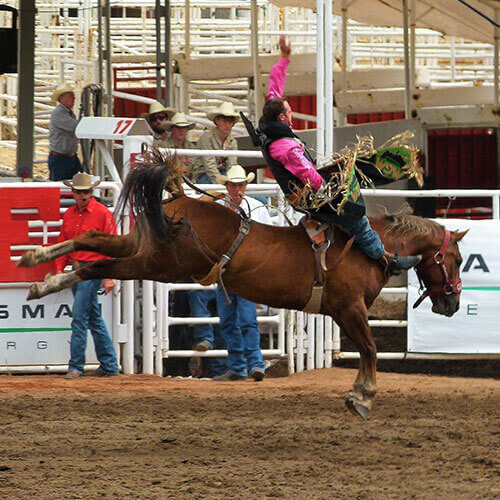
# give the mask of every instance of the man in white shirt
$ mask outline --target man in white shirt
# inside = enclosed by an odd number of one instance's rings
[[[228,371],[221,375],[214,377],[213,380],[222,381],[246,380],[248,375],[256,381],[261,381],[265,376],[265,367],[260,345],[260,333],[257,322],[256,304],[240,297],[229,291],[227,291],[232,304],[227,305],[222,291],[219,286],[216,291],[217,309],[220,320],[220,331],[226,343],[228,354],[227,365]],[[253,173],[247,174],[241,165],[233,165],[218,182],[225,184],[228,192],[228,198],[235,204],[241,207],[250,216],[252,220],[264,224],[272,224],[267,208],[259,201],[245,195],[247,185],[254,177]],[[221,203],[235,210],[226,200],[218,200],[217,203]]]

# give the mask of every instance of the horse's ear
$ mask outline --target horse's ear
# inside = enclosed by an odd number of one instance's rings
[[[457,242],[461,241],[465,236],[468,233],[469,229],[466,230],[461,232],[456,231],[455,241]]]

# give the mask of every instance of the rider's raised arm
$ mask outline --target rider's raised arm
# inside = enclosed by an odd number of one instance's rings
[[[272,67],[269,77],[269,82],[267,98],[268,100],[272,98],[282,98],[283,96],[287,73],[287,68],[290,62],[291,44],[286,42],[286,37],[281,34],[279,41],[281,56],[280,60]]]

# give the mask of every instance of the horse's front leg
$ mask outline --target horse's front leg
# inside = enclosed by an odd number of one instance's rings
[[[360,360],[359,371],[353,387],[354,389],[349,395],[346,400],[346,404],[348,408],[353,414],[358,415],[366,420],[371,409],[373,399],[376,393],[376,348],[368,322],[368,316],[366,308],[364,304],[360,303],[354,305],[343,311],[338,321],[348,337],[354,342],[360,354]]]
[[[85,233],[71,240],[44,247],[39,247],[35,250],[31,250],[25,253],[17,264],[21,267],[33,267],[39,264],[49,262],[57,258],[76,251],[92,251],[110,257],[120,258],[132,255],[137,249],[137,240],[133,233],[125,235],[112,235],[93,230],[90,230]]]

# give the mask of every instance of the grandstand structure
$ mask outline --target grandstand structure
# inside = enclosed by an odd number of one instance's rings
[[[251,51],[251,2],[228,0],[199,0],[181,1],[171,0],[170,5],[170,48],[172,67],[171,103],[198,119],[201,129],[208,124],[203,120],[206,109],[226,100],[232,100],[238,109],[253,114]],[[52,108],[50,93],[62,80],[73,80],[79,89],[99,81],[98,20],[96,2],[92,0],[72,1],[45,0],[36,2],[35,79],[35,163],[43,167],[46,161],[49,114]],[[156,97],[156,55],[158,50],[154,0],[136,0],[111,4],[109,19],[113,91],[143,96],[140,106],[145,107],[149,99]],[[416,85],[434,90],[458,86],[491,90],[493,78],[493,45],[448,37],[427,29],[416,29]],[[344,62],[341,58],[341,19],[336,16],[332,27],[334,44],[332,54],[336,57],[338,66],[345,65],[348,71],[348,88],[367,90],[369,84],[395,91],[397,100],[403,86],[403,29],[372,27],[349,21]],[[290,76],[287,91],[289,95],[313,95],[315,91],[316,14],[310,9],[292,7],[280,8],[265,0],[257,0],[258,46],[261,68],[264,76],[276,59],[278,34],[286,33],[292,42],[299,70]],[[0,75],[0,148],[16,149],[17,101],[17,74]],[[132,116],[140,110],[131,98],[115,97],[115,110]],[[314,127],[314,105],[298,118],[304,118],[300,128]],[[7,154],[3,154],[0,162],[3,172],[15,172],[15,166]],[[392,97],[383,105],[390,109],[367,109],[366,112],[402,111],[404,103],[395,109]],[[8,13],[0,12],[0,25],[8,26],[10,21]],[[20,9],[20,0],[7,0],[6,4]],[[340,119],[344,119],[350,110],[347,105]],[[356,114],[364,110],[352,109]],[[338,106],[343,102],[339,95]]]

